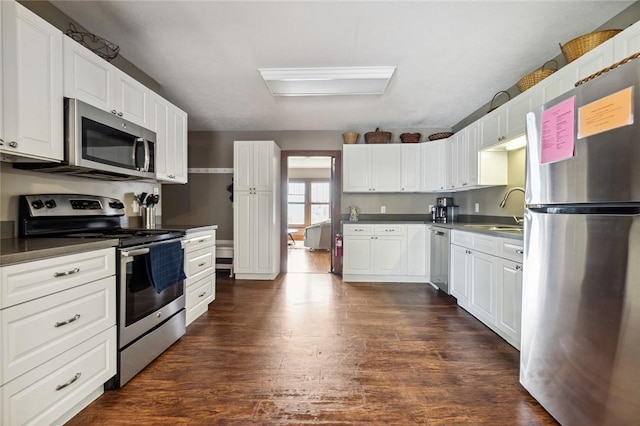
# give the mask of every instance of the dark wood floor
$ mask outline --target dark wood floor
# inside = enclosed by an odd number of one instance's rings
[[[314,250],[304,247],[302,240],[297,240],[294,247],[291,243],[288,247],[287,271],[291,273],[327,273],[331,271],[331,260],[330,256],[331,252],[327,250]]]
[[[69,425],[158,425],[179,424],[210,425],[287,424],[374,425],[554,425],[554,421],[518,383],[518,352],[455,304],[451,297],[443,295],[427,285],[346,283],[331,274],[290,274],[271,282],[234,281],[219,273],[217,296],[207,313],[192,324],[184,337],[120,390],[106,393],[72,420]]]

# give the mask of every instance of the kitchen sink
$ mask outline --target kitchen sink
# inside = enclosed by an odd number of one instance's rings
[[[465,224],[463,226],[475,229],[506,232],[521,233],[523,232],[523,226],[511,225],[489,224]]]

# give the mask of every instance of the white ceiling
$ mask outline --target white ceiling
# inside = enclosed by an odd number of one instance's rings
[[[492,99],[494,94],[515,84],[520,78],[560,53],[558,45],[595,29],[633,3],[629,1],[356,1],[196,1],[184,0],[162,1],[85,1],[51,0],[54,5],[92,32],[119,45],[121,54],[158,82],[167,98],[189,113],[189,130],[333,130],[449,128]],[[258,67],[327,67],[331,66],[397,66],[385,95],[306,97],[273,97],[260,77]]]

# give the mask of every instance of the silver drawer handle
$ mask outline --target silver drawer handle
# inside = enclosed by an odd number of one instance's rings
[[[202,239],[198,240],[199,243],[201,243],[205,242],[205,239]]]
[[[438,236],[443,236],[446,235],[442,232],[438,231],[434,231],[434,233]]]
[[[201,263],[197,265],[200,267],[205,266],[206,263]]]
[[[81,377],[81,373],[79,372],[77,373],[76,373],[74,377],[67,382],[63,384],[59,385],[56,386],[55,390],[58,391],[63,389],[67,387],[75,382]]]
[[[524,253],[525,252],[521,249],[517,249],[515,250],[517,254],[519,254],[523,255]]]
[[[55,325],[56,328],[59,327],[69,324],[78,320],[81,316],[80,314],[76,314],[75,316],[70,319],[60,322],[56,322]]]
[[[79,272],[81,270],[78,268],[74,268],[74,269],[69,271],[63,272],[58,272],[54,273],[54,277],[59,277],[71,275]]]
[[[200,298],[206,295],[206,292],[204,292],[200,294],[197,296]]]

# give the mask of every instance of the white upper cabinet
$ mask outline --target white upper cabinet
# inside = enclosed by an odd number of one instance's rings
[[[343,192],[401,192],[402,168],[401,144],[352,144],[343,145]]]
[[[64,36],[64,96],[81,100],[96,107],[112,113],[127,120],[147,128],[150,128],[150,101],[151,91],[145,86],[70,38]]]
[[[485,149],[497,144],[521,135],[525,134],[525,119],[526,113],[534,109],[539,101],[538,95],[539,91],[532,88],[521,94],[483,117],[479,121],[479,149]]]
[[[421,150],[421,161],[422,165],[421,184],[421,192],[441,192],[447,190],[447,175],[448,171],[447,150],[447,146],[451,138],[448,138],[420,144]]]
[[[421,172],[421,167],[420,145],[416,143],[401,144],[401,192],[420,192]]]
[[[640,52],[640,21],[639,21],[629,27],[614,37],[614,62],[617,62],[637,52]]]
[[[158,180],[169,183],[187,183],[187,114],[155,93],[151,91],[151,119],[150,123],[151,129],[156,132],[155,158],[155,173]]]
[[[234,147],[234,190],[241,191],[271,191],[274,187],[274,169],[275,165],[274,158],[275,147],[273,141],[236,141]]]
[[[0,1],[1,19],[2,70],[1,77],[2,88],[0,102],[2,106],[0,116],[0,153],[13,156],[47,160],[62,161],[64,154],[63,113],[63,99],[62,84],[63,78],[62,51],[63,33],[18,3],[11,1]]]
[[[565,68],[571,70],[574,78],[574,83],[597,72],[610,65],[614,62],[614,50],[615,38],[611,38],[600,45],[596,48],[586,53],[569,64]]]

